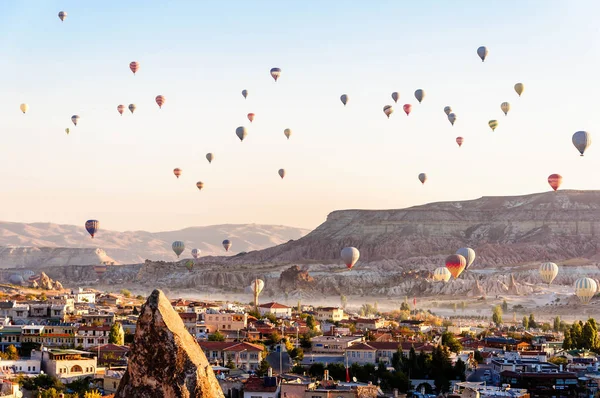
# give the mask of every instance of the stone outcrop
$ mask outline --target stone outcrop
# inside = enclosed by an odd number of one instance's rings
[[[31,283],[32,287],[39,287],[45,290],[61,290],[64,288],[60,282],[52,280],[46,273],[42,272],[40,273],[39,278],[33,279]]]
[[[159,290],[154,290],[142,308],[137,325],[133,344],[130,352],[128,367],[115,395],[116,398],[223,398],[224,396],[217,380],[203,352],[195,340],[185,328],[179,315],[175,312],[166,296]]]
[[[314,278],[310,276],[307,270],[301,270],[298,265],[293,265],[293,266],[283,271],[280,276],[279,281],[280,288],[285,291],[291,290],[302,289],[309,289],[314,283]]]

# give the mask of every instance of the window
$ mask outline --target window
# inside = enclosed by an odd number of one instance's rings
[[[28,366],[28,371],[31,371],[31,366]]]
[[[33,372],[37,371],[36,370],[36,366],[33,366]]]
[[[117,383],[115,382],[113,382],[113,388],[116,389],[117,387]]]
[[[71,373],[83,372],[83,371],[82,367],[78,365],[74,365],[71,369]]]

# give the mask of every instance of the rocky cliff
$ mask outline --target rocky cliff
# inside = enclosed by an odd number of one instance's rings
[[[115,398],[223,398],[224,396],[216,378],[201,348],[185,328],[183,322],[161,290],[154,290],[142,308],[137,324],[133,344],[131,348],[127,370],[119,385]]]
[[[35,269],[43,267],[74,265],[92,265],[104,263],[116,263],[116,261],[107,255],[104,250],[97,248],[68,248],[46,247],[12,247],[0,247],[0,268],[28,268]]]

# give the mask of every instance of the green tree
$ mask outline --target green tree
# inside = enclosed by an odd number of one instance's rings
[[[592,324],[589,319],[585,324],[582,330],[581,344],[581,348],[592,350],[598,349],[598,331],[594,328],[595,322]]]
[[[559,332],[560,330],[560,325],[561,323],[560,316],[556,316],[553,321],[553,328],[554,332]]]
[[[221,341],[221,342],[225,341],[225,336],[221,333],[219,331],[215,331],[215,332],[209,335],[208,337],[208,341]]]
[[[306,333],[302,335],[300,339],[300,346],[304,349],[308,350],[312,348],[311,338],[309,334]]]
[[[302,360],[304,357],[304,352],[302,348],[300,347],[296,348],[291,349],[293,350],[288,351],[289,356],[294,360],[298,361],[302,361]]]
[[[548,358],[548,362],[552,363],[556,365],[562,365],[566,366],[568,364],[568,360],[564,357],[558,356],[556,356],[549,359]]]
[[[571,336],[570,329],[569,331],[568,329],[564,331],[564,336],[562,348],[566,350],[570,350],[570,349],[574,348],[573,342],[571,338]]]
[[[270,366],[266,358],[263,358],[260,363],[259,366],[259,367],[256,371],[257,375],[263,377],[261,376],[266,376],[268,372],[268,370]]]
[[[226,367],[230,369],[235,369],[236,367],[231,357],[228,357],[227,363],[226,363],[225,367]]]
[[[529,320],[525,315],[522,320],[522,324],[523,326],[527,331],[529,328]]]
[[[120,292],[124,297],[129,298],[133,295],[132,294],[131,291],[130,291],[126,289],[122,289]]]
[[[407,302],[402,302],[401,305],[400,310],[403,311],[410,311],[410,308]]]
[[[316,326],[314,317],[312,315],[308,315],[306,319],[306,326],[311,330],[315,330],[315,328]]]
[[[462,350],[462,346],[453,334],[447,331],[442,334],[442,344],[447,347],[452,352],[458,353]]]
[[[271,313],[266,313],[268,314],[265,314],[264,318],[268,319],[272,324],[277,324],[277,319],[275,315]]]
[[[492,316],[492,321],[498,326],[502,323],[502,319],[503,311],[501,306],[500,305],[496,305],[498,306],[493,307]]]
[[[320,379],[323,377],[325,368],[324,364],[322,363],[315,362],[309,367],[308,372],[309,375]]]
[[[19,359],[19,355],[17,350],[15,346],[13,345],[9,345],[6,350],[4,354],[4,359],[9,360],[17,360]]]
[[[143,301],[144,299],[145,298],[141,295],[137,295],[136,298],[138,300]]]
[[[582,328],[582,324],[578,322],[574,322],[571,327],[570,335],[571,337],[571,348],[574,349],[578,348],[582,348],[582,335],[583,331]]]
[[[117,322],[115,322],[111,327],[109,334],[108,342],[112,344],[120,345],[124,345],[124,333],[121,324]]]
[[[508,312],[509,307],[507,301],[505,300],[503,300],[502,307],[503,312]]]
[[[530,328],[534,329],[538,327],[533,313],[532,312],[529,316],[529,328]]]
[[[47,301],[47,297],[45,292],[42,292],[39,297],[39,300],[43,301]]]

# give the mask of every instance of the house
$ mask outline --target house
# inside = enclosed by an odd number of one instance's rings
[[[26,325],[21,328],[21,343],[36,343],[41,344],[41,334],[44,328],[44,325]]]
[[[13,322],[17,323],[26,323],[29,315],[29,304],[19,303],[15,301],[2,301],[0,304],[0,316],[10,318]]]
[[[277,398],[279,395],[279,385],[278,381],[276,377],[269,377],[267,376],[263,378],[255,377],[251,377],[247,379],[244,385],[244,391],[243,398]]]
[[[75,338],[75,347],[83,347],[83,349],[88,349],[92,347],[100,346],[108,343],[111,326],[107,325],[100,326],[80,326],[77,330]],[[121,333],[125,334],[124,333],[121,325],[119,324],[120,329],[121,327]]]
[[[210,310],[203,314],[203,325],[206,331],[210,333],[220,330],[238,330],[245,329],[248,324],[248,315],[245,313],[217,312],[213,310]]]
[[[120,297],[113,294],[101,294],[97,299],[98,303],[103,305],[115,307],[121,304],[122,304],[122,300]]]
[[[79,287],[77,292],[72,291],[71,293],[74,297],[75,304],[76,303],[85,303],[92,304],[96,303],[96,293],[92,291],[88,290],[84,290],[83,288]]]
[[[357,363],[361,365],[368,363],[376,363],[376,349],[367,343],[365,342],[361,342],[351,345],[346,351],[346,359],[348,364],[352,364]]]
[[[278,318],[290,318],[292,314],[292,308],[275,302],[269,302],[271,303],[262,304],[257,307],[261,316],[264,316],[268,314],[272,314]]]
[[[263,358],[263,346],[244,342],[208,342],[201,341],[199,344],[210,363],[216,364],[225,365],[230,361],[239,369],[248,370],[258,369]]]
[[[518,343],[514,338],[500,337],[486,337],[484,340],[485,346],[489,348],[498,348],[506,350],[515,350]]]
[[[188,301],[180,298],[179,299],[171,301],[171,304],[173,308],[176,312],[187,312],[187,310],[191,302]]]
[[[344,354],[348,347],[355,343],[363,342],[363,337],[351,336],[343,336],[339,337],[335,336],[316,336],[311,339],[312,349],[312,353],[335,354]]]
[[[126,368],[112,369],[106,369],[103,380],[103,388],[105,392],[109,394],[114,393],[117,391],[120,382],[126,371]]]
[[[72,350],[48,349],[44,349],[41,351],[32,351],[32,358],[36,359],[41,358],[42,370],[48,375],[59,378],[63,382],[70,382],[76,379],[88,376],[94,376],[97,368],[97,362],[96,357],[84,351]]]
[[[38,375],[42,369],[41,366],[41,358],[35,358],[21,358],[13,360],[0,359],[0,377],[5,378],[10,378],[19,374],[34,375]]]
[[[307,390],[315,388],[315,383],[310,380],[303,380],[300,378],[295,379],[297,380],[282,381],[280,385],[280,396],[287,398],[305,398],[305,394]]]
[[[193,313],[183,312],[179,312],[178,314],[182,320],[185,327],[192,336],[194,336],[198,333],[197,320],[197,314]]]
[[[111,325],[115,323],[115,313],[92,313],[90,314],[86,314],[82,315],[82,322],[89,325],[96,324],[107,325]]]
[[[127,356],[130,350],[128,346],[124,345],[118,345],[110,343],[95,347],[90,347],[87,351],[93,354],[97,355],[98,361],[98,366],[107,366],[111,367],[116,365],[118,366],[122,366],[127,363]]]
[[[327,321],[331,321],[335,322],[344,319],[344,311],[342,308],[334,307],[325,307],[321,308],[318,308],[316,312],[316,319],[321,322]]]
[[[376,318],[370,319],[358,318],[360,319],[356,319],[355,324],[357,330],[374,330],[385,327],[385,320],[382,318]]]
[[[509,384],[513,388],[520,388],[527,389],[531,398],[555,396],[565,398],[578,396],[577,387],[578,389],[578,378],[575,373],[565,372],[529,372],[503,371],[500,375],[500,382],[503,384]]]
[[[4,352],[9,345],[13,345],[17,348],[21,347],[22,326],[12,326],[6,325],[0,328],[0,349]]]
[[[75,332],[76,327],[74,324],[64,323],[59,323],[57,324],[51,324],[44,326],[39,335],[42,345],[46,347],[51,347],[74,348]]]

